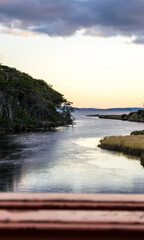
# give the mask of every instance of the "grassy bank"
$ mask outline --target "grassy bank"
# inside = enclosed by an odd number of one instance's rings
[[[141,157],[141,161],[144,157],[144,135],[130,135],[126,136],[119,136],[103,137],[105,138],[101,140],[99,146],[100,147],[103,149],[104,149],[121,152],[127,154],[129,154],[135,156],[139,156]]]

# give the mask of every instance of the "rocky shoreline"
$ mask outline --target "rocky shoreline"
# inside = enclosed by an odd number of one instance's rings
[[[91,115],[87,115],[85,116],[92,117],[97,117],[102,119],[106,119],[121,120],[125,121],[140,122],[144,122],[144,110],[139,110],[136,112],[130,112],[129,114],[115,115],[103,115],[97,114]]]

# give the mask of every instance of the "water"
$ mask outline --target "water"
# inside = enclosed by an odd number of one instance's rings
[[[52,132],[38,133],[27,133],[3,136],[0,137],[0,192],[62,192],[85,193],[144,193],[144,169],[141,165],[139,159],[113,152],[111,152],[98,148],[98,144],[100,139],[105,136],[130,134],[133,130],[140,130],[144,129],[144,124],[125,121],[101,119],[98,118],[86,117],[87,114],[112,114],[112,112],[81,111],[83,110],[74,112],[74,116],[76,120],[76,125],[72,126],[59,128]]]

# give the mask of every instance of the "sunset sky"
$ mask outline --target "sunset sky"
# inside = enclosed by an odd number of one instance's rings
[[[98,108],[121,107],[142,107],[144,102],[144,96],[143,92],[144,86],[144,0],[0,0],[0,60],[2,64],[14,67],[29,74],[38,79],[43,79],[54,86],[54,88],[62,93],[68,100],[73,102],[73,106],[82,107],[94,107]]]

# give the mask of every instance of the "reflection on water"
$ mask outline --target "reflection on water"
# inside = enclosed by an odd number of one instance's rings
[[[131,131],[143,129],[143,123],[139,123],[101,119],[95,118],[85,117],[86,114],[93,114],[90,112],[77,111],[75,114],[77,124],[72,127],[58,128],[56,131],[43,133],[27,133],[3,136],[0,136],[0,191],[31,192],[56,192],[97,193],[144,193],[144,168],[141,166],[138,158],[127,156],[119,153],[103,150],[98,147],[99,140],[104,136],[129,134]]]

